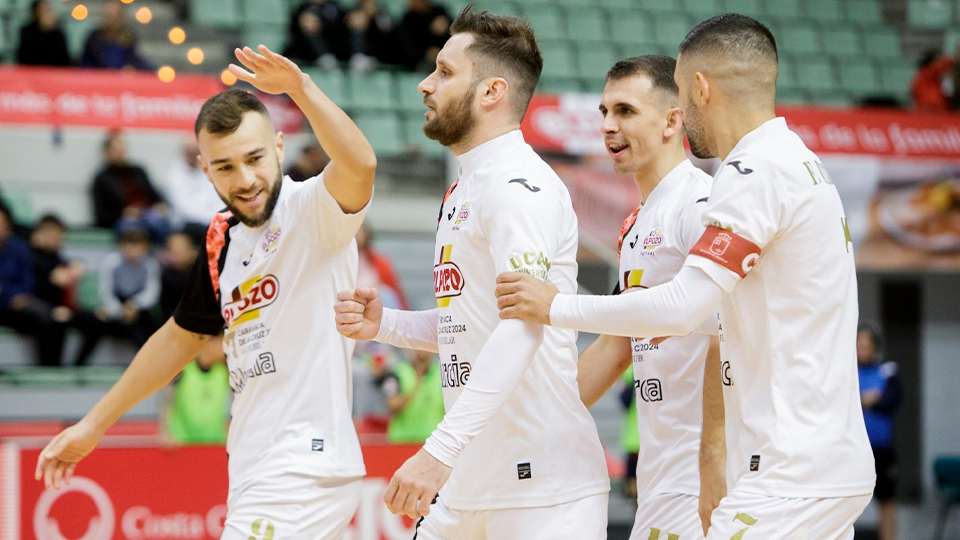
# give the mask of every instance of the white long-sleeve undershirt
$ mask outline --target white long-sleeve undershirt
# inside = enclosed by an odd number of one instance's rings
[[[439,313],[438,309],[422,311],[409,311],[384,308],[378,333],[373,340],[401,348],[422,350],[435,353],[439,353],[438,338],[438,321]]]
[[[714,320],[714,313],[724,290],[705,271],[693,266],[685,265],[673,279],[661,285],[631,293],[614,296],[596,296],[559,294],[554,298],[550,311],[551,325],[581,331],[606,335],[654,337],[684,335],[715,326],[703,321]]]
[[[500,408],[509,398],[527,370],[543,340],[543,326],[516,320],[501,320],[485,343],[476,360],[468,383],[433,434],[425,443],[423,448],[436,459],[452,468],[456,459],[469,442],[481,432]]]

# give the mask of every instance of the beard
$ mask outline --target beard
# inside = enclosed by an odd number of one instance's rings
[[[707,159],[715,157],[710,151],[708,147],[699,109],[695,104],[689,101],[684,121],[684,126],[690,146],[691,152],[695,157],[702,159]]]
[[[262,211],[258,214],[250,216],[244,213],[233,203],[236,195],[231,195],[229,199],[218,192],[221,199],[236,218],[243,224],[254,229],[266,223],[270,219],[278,201],[282,186],[283,176],[280,170],[280,165],[278,161],[278,170],[276,179],[272,187],[264,187],[269,190],[266,202]]]
[[[435,115],[433,119],[426,122],[423,127],[424,134],[429,138],[437,141],[444,146],[449,147],[463,141],[476,124],[476,118],[472,108],[473,96],[477,85],[473,86],[441,108],[434,109]]]

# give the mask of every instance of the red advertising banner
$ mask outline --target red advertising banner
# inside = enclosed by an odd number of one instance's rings
[[[115,129],[130,128],[192,131],[197,114],[205,101],[225,88],[216,77],[208,75],[180,74],[171,82],[162,82],[154,73],[105,70],[34,68],[0,65],[0,124],[39,124],[63,126],[97,126]],[[303,123],[302,114],[288,99],[272,96],[260,96],[266,105],[278,130],[298,131]]]
[[[936,114],[880,109],[838,109],[781,107],[777,111],[813,152],[827,154],[836,153],[908,158],[960,159],[960,114]],[[587,94],[570,94],[561,96],[549,95],[534,96],[521,127],[528,143],[538,149],[579,155],[605,153],[600,127],[602,118],[598,110],[599,96]]]
[[[40,448],[22,448],[12,441],[0,446],[0,539],[47,540],[218,540],[222,534],[228,488],[226,454],[222,447],[184,447],[173,450],[163,449],[151,444],[142,446],[123,443],[123,437],[105,443],[83,461],[69,487],[57,491],[46,489],[32,477]],[[390,476],[419,447],[407,446],[372,445],[362,448],[369,475],[364,479],[360,507],[343,540],[407,540],[413,535],[413,524],[409,519],[390,514],[382,500]]]

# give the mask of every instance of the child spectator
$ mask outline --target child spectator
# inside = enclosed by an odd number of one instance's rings
[[[150,254],[150,239],[144,231],[135,229],[121,234],[118,241],[118,250],[105,256],[100,272],[101,310],[99,316],[108,323],[111,334],[128,339],[138,347],[143,345],[156,328],[155,323],[150,311],[158,302],[160,294],[160,271],[159,264]]]
[[[188,444],[221,444],[226,442],[228,415],[228,406],[230,398],[229,376],[222,348],[222,338],[211,338],[203,347],[194,362],[190,363],[164,391],[160,422],[160,439],[163,446],[171,447]]]
[[[51,310],[51,317],[59,327],[55,336],[50,337],[59,341],[61,352],[64,333],[67,328],[74,328],[82,334],[82,343],[74,361],[74,365],[85,365],[105,330],[102,321],[92,312],[77,307],[75,292],[84,271],[82,263],[68,261],[60,254],[63,244],[63,238],[66,228],[63,222],[54,215],[45,215],[39,219],[30,236],[35,287],[35,296]]]
[[[191,269],[199,253],[199,248],[192,238],[184,232],[172,234],[167,239],[164,251],[161,256],[161,282],[160,305],[164,319],[171,317],[184,292]]]

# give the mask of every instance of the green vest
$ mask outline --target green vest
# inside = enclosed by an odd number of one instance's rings
[[[227,366],[222,363],[217,363],[205,372],[195,362],[191,362],[182,372],[175,386],[173,402],[168,417],[168,431],[175,440],[181,443],[222,443],[226,441],[227,427],[227,405],[230,392]]]
[[[417,388],[417,373],[409,363],[402,362],[395,366],[395,373],[399,381],[400,394],[405,395],[413,392],[405,408],[390,419],[387,432],[388,440],[395,443],[422,443],[428,438],[444,416],[444,408],[439,363],[433,362]]]
[[[638,430],[638,416],[636,399],[636,395],[634,391],[629,408],[624,418],[620,438],[621,448],[628,453],[638,453],[640,446],[640,438]],[[633,371],[631,366],[624,374],[622,378],[623,382],[633,387],[634,383]]]

